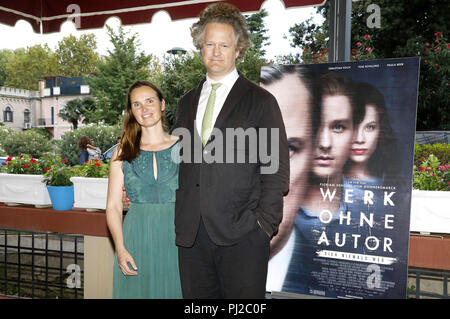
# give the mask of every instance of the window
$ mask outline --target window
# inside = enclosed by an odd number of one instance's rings
[[[24,114],[24,123],[29,123],[31,122],[30,111],[27,109],[25,109]]]
[[[13,113],[11,109],[11,107],[7,106],[4,111],[3,114],[4,119],[2,120],[5,122],[13,122]]]

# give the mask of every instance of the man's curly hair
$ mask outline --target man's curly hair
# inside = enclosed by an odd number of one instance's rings
[[[215,3],[208,6],[200,13],[199,21],[193,24],[190,30],[194,45],[201,53],[203,45],[203,41],[206,25],[213,22],[229,24],[233,27],[236,39],[236,48],[239,52],[239,56],[237,58],[237,62],[242,61],[248,48],[250,47],[251,43],[249,39],[245,18],[236,7],[228,3]]]

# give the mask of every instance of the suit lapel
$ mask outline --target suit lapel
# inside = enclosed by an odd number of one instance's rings
[[[191,122],[195,121],[198,107],[200,95],[205,81],[206,81],[206,78],[204,78],[196,88],[194,93],[193,100],[193,106],[190,113],[192,121],[189,122]]]
[[[214,127],[217,128],[221,128],[224,124],[230,113],[238,102],[244,95],[248,88],[247,81],[239,71],[239,77],[234,84],[228,95],[220,112],[216,120]]]

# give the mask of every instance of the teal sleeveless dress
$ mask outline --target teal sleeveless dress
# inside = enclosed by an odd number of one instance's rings
[[[125,247],[136,263],[138,275],[134,276],[125,276],[118,265],[116,253],[115,258],[113,276],[113,298],[132,298],[173,299],[182,297],[179,275],[177,248],[175,244],[174,214],[175,206],[175,192],[178,187],[178,164],[171,159],[172,148],[177,148],[173,153],[179,156],[177,142],[167,149],[159,151],[148,151],[140,150],[140,155],[131,162],[123,161],[124,182],[127,194],[131,202],[123,224],[123,233]],[[155,179],[153,168],[154,156],[157,163],[157,178]]]

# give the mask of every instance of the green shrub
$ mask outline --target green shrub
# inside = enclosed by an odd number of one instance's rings
[[[431,145],[429,144],[420,145],[417,143],[415,143],[415,147],[414,160],[416,166],[419,166],[428,159],[431,154],[437,157],[438,160],[445,165],[445,164],[450,162],[450,144],[439,143]]]
[[[413,189],[436,191],[450,191],[450,164],[448,163],[441,165],[441,163],[435,155],[431,154],[419,167],[414,165]]]
[[[90,138],[95,146],[100,148],[103,153],[109,148],[117,143],[117,137],[121,136],[122,125],[111,126],[96,124],[88,124],[90,125],[83,126],[73,131],[67,132],[62,136],[61,140],[57,142],[60,150],[61,157],[67,158],[71,165],[78,165],[79,161],[78,148],[77,144],[80,137],[85,135]]]
[[[106,178],[108,177],[109,169],[109,163],[104,163],[97,159],[95,159],[91,161],[88,161],[82,165],[77,165],[73,167],[75,176],[86,177],[102,178]]]
[[[17,156],[20,154],[28,154],[34,158],[38,158],[49,152],[53,152],[54,148],[48,138],[46,138],[43,134],[31,131],[8,131],[2,139],[2,147],[6,153],[6,155],[13,156]]]

